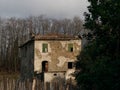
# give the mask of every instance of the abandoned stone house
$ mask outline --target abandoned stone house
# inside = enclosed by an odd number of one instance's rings
[[[21,75],[24,79],[36,77],[42,80],[44,80],[44,82],[49,82],[53,80],[58,77],[66,80],[73,77],[71,74],[75,71],[75,67],[74,63],[76,60],[77,59],[76,56],[80,53],[81,49],[81,38],[77,37],[70,36],[66,35],[56,34],[49,34],[47,35],[37,35],[33,37],[29,40],[20,46],[21,54]]]

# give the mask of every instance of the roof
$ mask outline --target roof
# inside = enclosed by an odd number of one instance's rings
[[[78,39],[80,38],[69,35],[59,34],[53,33],[49,33],[51,34],[41,35],[37,35],[33,37],[35,41],[36,40],[67,40]]]
[[[32,37],[31,38],[31,39],[26,42],[19,47],[22,47],[28,43],[32,41],[39,40],[64,40],[62,41],[67,40],[77,40],[82,38],[78,36],[65,35],[63,34],[50,33],[50,34],[41,35],[39,34]]]

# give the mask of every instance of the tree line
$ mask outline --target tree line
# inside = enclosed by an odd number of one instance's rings
[[[61,33],[67,35],[67,34],[72,35],[78,35],[83,28],[82,24],[83,24],[81,19],[79,17],[75,17],[72,19],[56,19],[48,18],[42,15],[41,15],[37,17],[33,16],[32,16],[25,18],[15,18],[15,17],[4,19],[5,18],[0,18],[0,71],[15,72],[19,72],[20,68],[20,63],[19,50],[19,46],[23,43],[30,38],[30,35],[29,35],[31,32],[35,34],[39,34],[43,35],[49,33]]]

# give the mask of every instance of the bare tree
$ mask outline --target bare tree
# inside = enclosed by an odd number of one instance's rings
[[[30,39],[30,33],[31,35],[38,34],[42,34],[42,35],[50,33],[59,33],[67,35],[78,35],[83,28],[82,26],[82,22],[80,18],[79,17],[75,17],[72,19],[63,19],[61,20],[48,18],[42,15],[41,16],[35,17],[36,16],[31,16],[27,18],[17,18],[13,17],[13,18],[4,19],[0,18],[0,70],[5,70],[11,72],[15,72],[19,71],[20,66],[19,51],[19,45],[23,44],[26,41]]]

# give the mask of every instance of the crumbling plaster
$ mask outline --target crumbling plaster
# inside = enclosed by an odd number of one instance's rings
[[[48,41],[35,41],[35,45],[34,50],[35,50],[34,63],[34,71],[41,72],[42,70],[42,61],[48,61],[48,65],[49,65],[48,71],[66,71],[68,69],[67,66],[67,62],[72,62],[76,60],[76,56],[79,54],[81,45],[81,41],[80,40],[76,40],[62,41],[53,41],[55,40],[51,41],[52,40]],[[48,51],[47,53],[43,53],[42,50],[42,45],[43,43],[47,43],[48,45]],[[73,46],[74,50],[73,52],[68,52],[68,44],[71,43],[72,43],[74,47]]]

